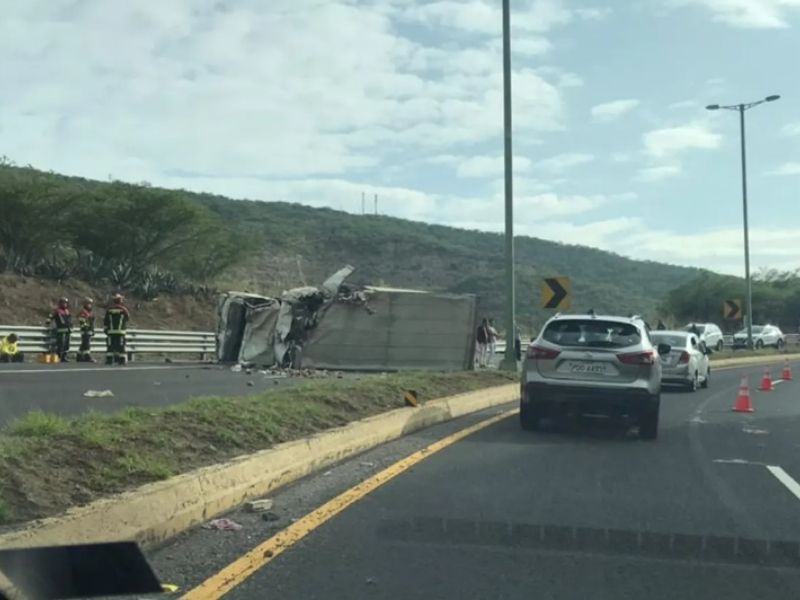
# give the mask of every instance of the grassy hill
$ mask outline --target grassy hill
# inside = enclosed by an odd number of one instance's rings
[[[211,282],[220,289],[235,288],[274,294],[298,285],[316,284],[347,262],[358,268],[353,279],[360,282],[448,292],[478,294],[481,314],[503,319],[503,235],[458,229],[374,215],[355,215],[329,209],[317,209],[290,203],[237,200],[212,195],[89,180],[5,165],[0,166],[0,212],[6,213],[23,194],[36,213],[39,189],[45,190],[49,203],[55,196],[73,198],[66,206],[92,198],[88,214],[84,208],[80,223],[86,223],[95,207],[114,210],[114,205],[126,203],[128,214],[143,202],[178,200],[213,216],[213,226],[228,229],[247,246],[247,252],[237,254],[226,248],[232,259],[216,272]],[[593,309],[617,313],[634,312],[654,317],[658,305],[671,290],[690,281],[701,272],[696,269],[628,259],[615,254],[575,244],[564,244],[519,236],[516,243],[518,320],[524,331],[535,329],[548,314],[538,307],[541,277],[561,275],[573,278],[573,310]],[[82,230],[78,236],[59,241],[59,253],[85,239],[94,244],[93,252],[98,255],[108,245],[93,239]],[[188,264],[185,258],[175,262],[167,252],[153,261],[168,268]],[[13,288],[5,287],[5,304],[14,306]],[[118,256],[126,256],[127,249],[114,247]],[[30,190],[20,174],[32,177]],[[212,222],[202,215],[203,227],[210,227]],[[190,254],[199,252],[195,245],[185,250]],[[9,270],[10,261],[0,261]],[[214,307],[208,302],[209,316]],[[104,222],[97,219],[96,229]]]
[[[346,262],[358,268],[353,278],[359,281],[430,290],[479,294],[480,313],[501,318],[503,313],[504,243],[502,235],[453,228],[373,215],[354,215],[329,209],[316,209],[288,203],[235,201],[217,197],[202,196],[197,199],[232,224],[259,237],[261,250],[244,268],[236,267],[226,278],[253,289],[275,293],[292,286],[319,282]],[[529,237],[520,237],[516,239],[517,301],[518,322],[526,330],[536,328],[549,313],[539,308],[540,278],[556,275],[571,276],[573,287],[573,310],[588,310],[655,315],[657,305],[671,290],[693,279],[700,271],[696,269],[628,259],[608,252],[582,246],[557,243]]]

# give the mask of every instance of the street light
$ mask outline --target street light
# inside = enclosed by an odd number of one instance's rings
[[[706,106],[707,110],[731,110],[739,112],[740,122],[742,181],[743,205],[744,242],[745,258],[746,298],[747,342],[748,348],[753,349],[752,326],[752,285],[750,273],[749,239],[748,220],[747,187],[745,137],[745,123],[744,112],[766,102],[773,102],[780,99],[780,95],[771,95],[758,101],[733,105],[725,105],[713,104]]]
[[[505,271],[506,279],[505,284],[506,306],[506,351],[501,367],[508,370],[517,370],[517,364],[514,349],[514,343],[516,327],[515,322],[514,242],[513,235],[513,170],[512,137],[511,83],[510,40],[510,0],[503,0],[502,7],[503,55],[504,113],[504,165],[505,187]]]

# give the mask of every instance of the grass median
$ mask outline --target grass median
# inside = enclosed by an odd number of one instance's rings
[[[744,349],[739,349],[735,350],[731,349],[725,349],[718,352],[716,351],[709,356],[712,361],[717,360],[721,360],[733,358],[743,358],[767,356],[778,356],[799,350],[795,347],[790,351],[786,349],[779,350],[775,348],[770,347],[768,348],[756,349],[752,350]]]
[[[241,455],[253,452],[403,406],[403,390],[417,390],[421,402],[445,396],[513,382],[518,375],[491,370],[478,372],[377,374],[345,379],[325,378],[247,396],[196,398],[184,403],[161,409],[132,409],[112,414],[91,413],[71,419],[43,412],[33,412],[0,431],[0,523],[14,523],[57,514],[72,506],[85,504],[99,498]]]

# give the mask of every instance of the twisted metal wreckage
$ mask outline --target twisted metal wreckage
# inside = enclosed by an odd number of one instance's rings
[[[240,292],[228,292],[222,295],[218,304],[217,357],[219,361],[269,367],[374,370],[402,370],[406,369],[459,370],[472,368],[474,353],[474,330],[476,322],[476,296],[469,294],[443,294],[381,287],[348,285],[345,281],[355,269],[348,265],[336,272],[319,287],[308,286],[292,289],[275,298]]]

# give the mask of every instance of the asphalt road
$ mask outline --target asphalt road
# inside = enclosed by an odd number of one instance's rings
[[[249,375],[244,372],[235,373],[226,367],[215,365],[191,365],[134,363],[123,367],[74,363],[54,365],[27,364],[0,364],[0,427],[34,410],[41,410],[71,417],[91,410],[109,412],[131,407],[154,407],[175,404],[196,396],[247,394],[301,380],[293,378],[269,377],[254,371]],[[90,398],[83,395],[90,390],[100,391],[111,390],[113,397]]]
[[[567,423],[541,433],[522,432],[515,417],[503,420],[428,457],[323,524],[239,584],[225,597],[242,600],[281,599],[424,598],[451,599],[609,598],[800,598],[800,501],[800,488],[790,489],[800,477],[800,381],[780,383],[773,393],[757,392],[759,367],[713,372],[711,388],[693,393],[669,390],[662,395],[660,439],[649,443],[608,422]],[[274,523],[240,511],[228,515],[244,526],[240,531],[193,530],[149,555],[163,582],[178,584],[184,593],[295,520],[384,467],[448,434],[499,411],[493,411],[431,428],[364,454],[276,494]],[[749,373],[756,412],[750,415],[731,412],[742,372]]]

